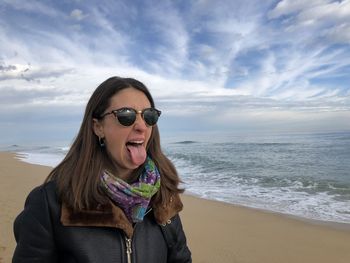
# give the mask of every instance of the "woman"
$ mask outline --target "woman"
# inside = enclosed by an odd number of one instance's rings
[[[178,188],[179,178],[173,165],[161,151],[159,133],[156,123],[161,112],[155,108],[154,102],[147,88],[139,81],[129,78],[112,77],[103,82],[95,91],[88,102],[79,133],[63,161],[50,173],[45,183],[32,191],[27,198],[24,210],[15,220],[14,229],[17,246],[14,253],[13,262],[104,262],[138,262],[147,263],[176,262],[191,262],[191,254],[187,246],[185,236],[178,213],[183,208],[179,195],[182,191]]]

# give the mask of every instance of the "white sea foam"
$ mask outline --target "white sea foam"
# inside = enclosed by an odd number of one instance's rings
[[[17,154],[18,158],[23,161],[28,163],[41,165],[53,167],[57,165],[64,158],[64,154],[46,153],[24,152],[18,152]]]
[[[277,212],[317,220],[346,223],[350,223],[350,200],[337,200],[337,196],[326,192],[314,192],[310,193],[306,190],[316,187],[311,184],[304,187],[302,182],[295,181],[291,182],[285,180],[286,186],[278,187],[266,187],[259,185],[260,179],[256,178],[242,179],[233,174],[229,180],[220,180],[220,174],[216,173],[203,173],[201,168],[183,160],[175,159],[174,162],[185,183],[185,187],[187,192],[206,199],[210,199],[235,204]]]

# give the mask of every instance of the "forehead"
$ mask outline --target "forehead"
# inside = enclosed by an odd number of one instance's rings
[[[132,88],[127,88],[120,91],[112,96],[110,100],[110,108],[115,109],[123,107],[131,107],[137,109],[142,109],[146,108],[151,107],[151,104],[146,95],[141,91],[131,87]]]

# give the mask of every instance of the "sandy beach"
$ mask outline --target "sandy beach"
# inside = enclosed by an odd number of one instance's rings
[[[286,263],[290,262],[297,263],[320,263],[324,262],[341,263],[350,263],[350,225],[330,224],[304,220],[274,213],[241,207],[218,202],[205,200],[185,195],[183,197],[185,208],[181,214],[189,245],[193,254],[193,262],[198,263],[211,262],[226,263]],[[25,199],[30,190],[44,181],[51,168],[43,166],[27,164],[17,159],[15,154],[0,152],[0,205],[1,209],[0,218],[1,225],[0,232],[0,263],[10,263],[15,245],[12,228],[13,222],[16,216],[23,208]]]

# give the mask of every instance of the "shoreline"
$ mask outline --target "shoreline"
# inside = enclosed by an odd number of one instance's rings
[[[341,229],[346,229],[344,230],[350,229],[350,222],[336,221],[308,217],[296,214],[291,214],[287,212],[284,212],[272,209],[246,204],[233,203],[228,201],[222,200],[212,199],[200,196],[199,194],[188,192],[187,193],[186,188],[184,194],[187,195],[192,196],[199,199],[208,200],[224,203],[234,206],[238,207],[242,207],[259,211],[270,213],[275,213],[280,215],[285,216],[312,223],[322,225],[329,225],[329,226]],[[53,166],[40,164],[41,163],[27,161],[26,154],[21,152],[9,152],[10,153],[14,154],[16,159],[22,162],[28,163],[29,164],[42,166],[46,167],[53,168]],[[0,151],[1,152],[6,152],[8,151]]]
[[[184,204],[184,210],[180,213],[186,234],[189,246],[193,254],[193,262],[220,262],[224,263],[235,262],[241,263],[248,262],[331,262],[350,262],[350,224],[335,223],[326,221],[320,221],[259,209],[206,199],[185,193],[182,197]],[[15,243],[12,230],[13,220],[23,208],[25,198],[33,188],[43,182],[52,167],[30,164],[16,157],[16,153],[0,152],[0,202],[1,206],[0,221],[4,223],[0,231],[0,263],[10,263]]]
[[[291,214],[275,211],[262,208],[245,205],[231,203],[229,202],[201,197],[195,194],[191,193],[186,193],[186,190],[183,196],[187,196],[202,200],[210,201],[224,204],[232,207],[235,208],[252,210],[258,212],[258,213],[275,214],[282,217],[290,218],[294,220],[301,221],[310,224],[323,226],[330,227],[336,229],[348,231],[350,231],[350,223],[339,222],[335,221],[329,221],[317,219],[309,218]]]

